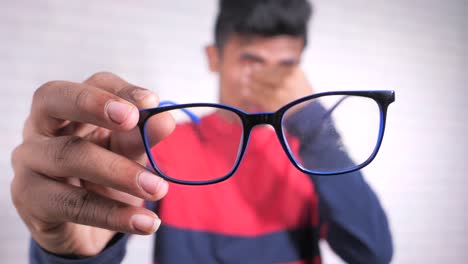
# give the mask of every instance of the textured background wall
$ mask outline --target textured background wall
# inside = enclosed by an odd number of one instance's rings
[[[466,190],[468,186],[467,143],[468,125],[466,97],[468,93],[468,55],[466,45],[468,38],[468,0],[392,0],[316,0],[317,12],[311,28],[311,42],[304,61],[304,68],[317,91],[360,89],[396,89],[397,101],[390,109],[386,138],[377,160],[365,170],[366,177],[380,196],[390,218],[395,240],[395,263],[463,263],[468,259],[468,206]],[[96,71],[112,71],[135,83],[155,90],[164,98],[175,99],[180,102],[199,101],[216,101],[216,80],[207,72],[202,50],[203,46],[211,41],[211,30],[216,4],[215,0],[129,1],[122,0],[88,1],[49,1],[1,0],[0,6],[0,135],[0,254],[3,263],[26,263],[28,234],[10,203],[9,186],[12,175],[9,155],[14,146],[20,142],[22,124],[28,113],[31,95],[38,86],[50,79],[63,79],[80,81]],[[131,242],[126,263],[150,263],[152,238],[134,237]],[[329,251],[325,251],[325,263],[340,263]]]

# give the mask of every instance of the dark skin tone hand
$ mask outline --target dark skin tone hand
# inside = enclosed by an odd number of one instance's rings
[[[142,207],[144,200],[156,201],[165,196],[168,190],[168,184],[161,178],[153,174],[145,168],[145,154],[139,133],[136,127],[139,115],[138,109],[157,106],[159,98],[148,90],[128,83],[112,73],[97,73],[82,83],[59,81],[48,82],[39,88],[34,95],[30,114],[24,126],[23,141],[12,153],[12,163],[15,175],[11,185],[11,193],[13,202],[35,241],[46,250],[52,253],[83,256],[97,255],[117,232],[136,234],[150,234],[156,231],[160,223],[158,216],[153,212]],[[173,131],[175,123],[171,116],[159,116],[151,128],[158,139],[162,139]]]

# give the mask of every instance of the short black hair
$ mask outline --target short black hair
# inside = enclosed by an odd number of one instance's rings
[[[219,11],[215,25],[215,43],[217,47],[222,49],[228,38],[235,34],[247,36],[259,36],[270,37],[280,35],[288,35],[300,37],[304,38],[304,44],[307,44],[307,25],[312,13],[312,5],[306,0],[219,0]]]

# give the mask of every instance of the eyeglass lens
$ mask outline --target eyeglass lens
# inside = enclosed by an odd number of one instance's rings
[[[166,138],[151,148],[151,157],[159,170],[168,177],[179,180],[186,181],[209,181],[220,178],[228,174],[233,168],[236,162],[242,141],[243,129],[240,117],[236,114],[230,111],[218,108],[210,107],[191,107],[184,110],[178,109],[169,111],[176,121],[177,125],[174,131]],[[160,114],[152,116],[147,122],[146,129],[147,140],[151,142],[156,142],[154,138],[155,133],[151,133],[151,128],[157,127],[158,119]],[[188,111],[200,118],[194,121],[186,112]]]
[[[307,133],[301,133],[295,137],[289,136],[284,120],[282,127],[287,145],[292,146],[296,141],[300,143],[305,147],[313,150],[308,152],[315,154],[313,158],[306,161],[302,161],[297,151],[290,151],[294,158],[302,167],[310,171],[322,173],[327,173],[341,171],[350,169],[363,163],[371,156],[378,142],[380,130],[380,109],[378,104],[373,99],[359,96],[339,95],[329,95],[301,103],[289,108],[285,115],[287,118],[289,112],[298,112],[307,105],[319,102],[326,110],[316,115],[310,115],[314,118],[301,118],[300,123],[301,127],[306,128]],[[342,151],[347,153],[347,155],[336,155],[337,151]]]
[[[329,95],[303,102],[288,109],[285,113],[282,126],[285,141],[292,155],[298,164],[307,170],[315,172],[332,172],[350,169],[365,162],[372,154],[378,141],[380,130],[380,107],[373,99],[359,96],[341,95]],[[167,137],[152,147],[150,157],[159,170],[167,177],[183,181],[209,181],[221,178],[232,171],[238,159],[244,135],[241,118],[235,113],[225,109],[213,107],[191,107],[167,111],[174,117],[177,124],[175,130]],[[308,104],[320,104],[326,109],[316,113],[308,113],[301,118],[300,125],[305,128],[306,133],[292,136],[287,130],[286,119],[303,109],[307,109]],[[145,130],[147,141],[153,144],[159,141],[154,132],[161,114],[156,114],[147,120]],[[313,149],[312,153],[316,154],[313,160],[302,161],[299,155],[299,144]],[[346,151],[352,159],[336,159],[336,151]],[[200,118],[194,119],[188,115],[187,110]]]

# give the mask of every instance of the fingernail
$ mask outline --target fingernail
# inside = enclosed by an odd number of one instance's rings
[[[134,229],[137,231],[145,233],[154,233],[158,229],[161,224],[161,220],[159,218],[155,218],[147,215],[142,214],[138,214],[131,217],[131,223]]]
[[[127,118],[132,109],[132,106],[122,103],[116,101],[112,101],[107,104],[107,105],[106,109],[107,113],[112,121],[118,124],[122,124]]]
[[[153,174],[143,171],[139,176],[139,184],[144,191],[153,196],[153,195],[157,194],[157,192],[162,190],[164,186],[162,185],[167,185],[167,182]]]

